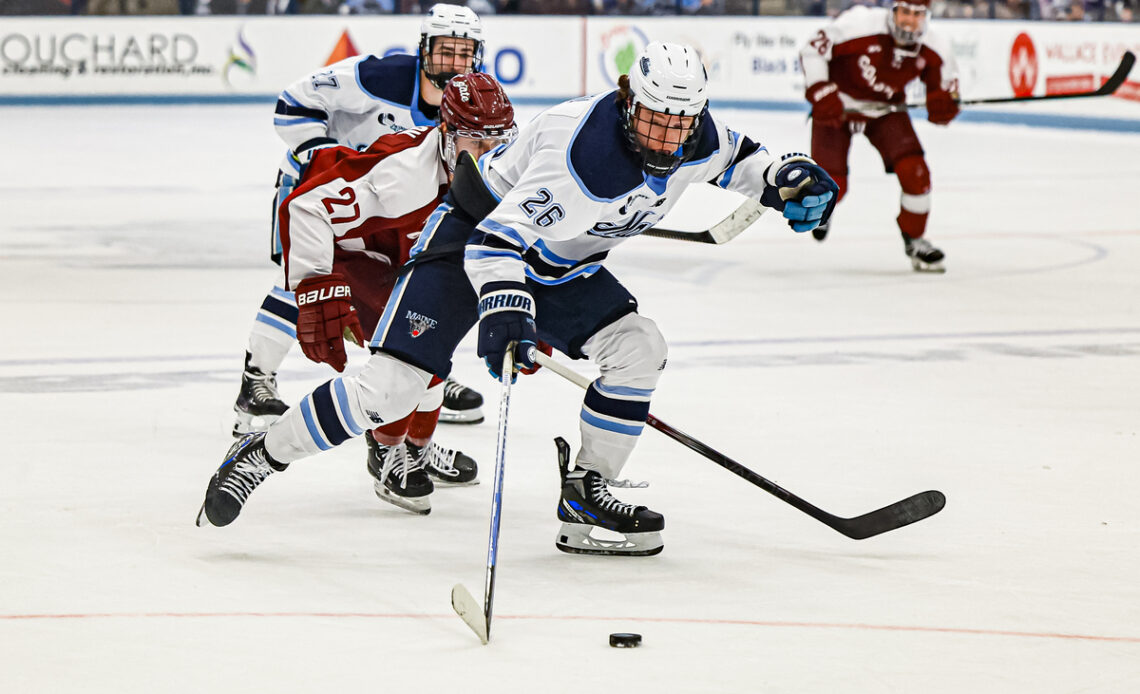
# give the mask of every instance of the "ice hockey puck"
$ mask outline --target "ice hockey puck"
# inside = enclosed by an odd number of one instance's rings
[[[613,633],[609,635],[609,646],[617,648],[635,648],[640,645],[642,638],[640,634],[632,633]]]

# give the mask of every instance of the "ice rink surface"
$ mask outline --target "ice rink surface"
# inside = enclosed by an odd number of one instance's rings
[[[648,428],[623,476],[652,485],[615,494],[666,515],[665,552],[648,559],[561,555],[553,546],[558,477],[552,437],[576,439],[580,391],[547,371],[520,380],[513,394],[492,644],[483,647],[449,608],[449,590],[458,581],[482,596],[498,392],[467,339],[455,375],[486,395],[489,420],[475,427],[440,427],[438,439],[479,459],[483,485],[437,490],[430,517],[412,516],[374,497],[360,440],[294,465],[259,488],[236,524],[220,530],[193,526],[208,479],[225,453],[248,327],[275,274],[265,255],[271,188],[281,150],[266,106],[0,108],[7,139],[0,176],[1,408],[6,441],[0,477],[0,692],[356,692],[1127,693],[1140,691],[1140,217],[1140,135],[919,122],[935,184],[929,238],[948,254],[945,276],[912,273],[895,226],[899,190],[864,140],[853,149],[851,189],[825,244],[791,232],[773,212],[724,248],[633,238],[609,262],[671,342],[670,361],[652,406],[653,413],[834,514],[851,517],[929,488],[945,491],[949,503],[941,515],[875,539],[851,541]],[[807,127],[798,113],[726,112],[727,120],[776,150],[807,149]],[[334,373],[292,350],[279,377],[285,398],[293,402]],[[611,649],[608,633],[642,632],[641,649]],[[695,200],[690,217],[715,216],[725,202]]]

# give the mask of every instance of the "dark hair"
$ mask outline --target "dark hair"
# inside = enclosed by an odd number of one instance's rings
[[[622,104],[629,100],[630,94],[630,83],[628,74],[619,75],[618,82],[618,89],[616,93],[616,99],[617,103]]]

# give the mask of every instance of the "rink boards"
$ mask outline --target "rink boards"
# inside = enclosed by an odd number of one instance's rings
[[[414,52],[420,26],[417,16],[357,17],[236,17],[7,18],[0,32],[0,104],[253,101],[273,99],[284,87],[314,68],[360,53]],[[649,39],[689,43],[699,49],[710,75],[710,92],[715,105],[790,110],[805,109],[798,51],[825,20],[814,17],[711,17],[687,18],[524,17],[485,17],[486,69],[496,75],[519,104],[541,105],[610,88]],[[1066,93],[1094,89],[1114,70],[1125,50],[1140,53],[1140,33],[1131,25],[937,19],[934,26],[950,36],[960,68],[963,99]],[[1140,74],[1134,74],[1114,97],[1004,106],[1013,119],[1051,114],[1118,120],[1122,129],[1140,129]]]

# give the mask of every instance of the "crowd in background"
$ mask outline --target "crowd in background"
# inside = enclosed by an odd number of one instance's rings
[[[432,3],[413,0],[0,0],[0,15],[114,14],[186,14],[199,15],[222,14],[420,14]],[[855,4],[890,4],[890,0],[467,0],[466,4],[480,15],[502,14],[639,15],[784,15],[833,16]],[[934,0],[931,11],[935,17],[1077,21],[1136,21],[1140,0]]]

